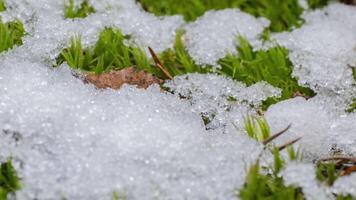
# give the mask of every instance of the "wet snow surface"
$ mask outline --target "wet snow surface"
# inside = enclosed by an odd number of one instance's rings
[[[184,27],[187,31],[185,38],[189,52],[201,64],[215,64],[217,60],[235,49],[235,38],[237,34],[245,35],[250,42],[261,45],[258,36],[268,24],[267,19],[257,19],[236,9],[208,12],[195,22],[185,25],[181,16],[157,17],[143,11],[132,0],[101,0],[91,2],[98,12],[82,20],[63,20],[63,1],[51,0],[7,0],[8,10],[0,14],[5,21],[17,18],[24,22],[28,35],[24,37],[23,45],[0,55],[0,156],[2,160],[12,155],[24,187],[17,194],[17,199],[58,199],[62,197],[69,199],[109,199],[114,191],[131,199],[235,199],[234,192],[243,185],[247,169],[257,159],[263,147],[246,136],[243,129],[243,118],[249,112],[253,113],[249,105],[258,105],[268,97],[279,95],[281,90],[263,82],[247,87],[243,84],[217,75],[201,75],[195,74],[178,77],[167,84],[176,94],[164,93],[155,85],[145,91],[128,86],[118,91],[96,89],[75,78],[65,64],[55,70],[51,67],[61,48],[68,44],[71,35],[81,34],[87,46],[94,43],[100,30],[106,26],[114,26],[131,35],[133,42],[144,48],[150,46],[159,52],[172,47],[176,29]],[[308,101],[300,97],[281,102],[270,107],[265,115],[275,133],[292,123],[292,128],[275,142],[280,143],[302,136],[299,144],[306,156],[306,162],[329,154],[331,147],[336,147],[348,154],[356,155],[356,115],[343,112],[356,93],[350,67],[356,63],[356,8],[334,3],[322,10],[305,13],[306,25],[293,31],[273,35],[274,41],[288,48],[294,67],[294,74],[300,82],[316,90],[319,94]],[[302,186],[308,199],[329,198],[332,191],[356,195],[355,174],[338,180],[331,189],[320,185],[313,179],[314,169],[310,163],[290,163],[285,172],[286,183]],[[205,127],[201,115],[212,116],[210,125]],[[179,94],[191,97],[187,99],[179,99]],[[231,97],[236,98],[235,102],[227,101]]]

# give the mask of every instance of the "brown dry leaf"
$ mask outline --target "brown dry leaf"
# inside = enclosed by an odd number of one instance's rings
[[[147,89],[150,85],[155,84],[160,84],[164,82],[160,79],[159,79],[153,75],[144,71],[139,70],[134,67],[128,67],[130,68],[126,68],[119,71],[112,71],[100,74],[86,74],[84,77],[84,81],[90,83],[94,84],[97,88],[103,89],[106,88],[119,89],[121,88],[123,84],[135,85],[139,88],[142,88]]]

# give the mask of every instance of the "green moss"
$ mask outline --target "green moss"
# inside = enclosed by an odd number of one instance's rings
[[[70,47],[63,49],[60,55],[57,59],[57,66],[66,61],[70,67],[90,72],[101,73],[111,70],[120,70],[128,67],[135,66],[139,69],[149,72],[163,79],[167,78],[160,69],[156,67],[154,62],[152,59],[148,59],[144,50],[133,45],[126,45],[131,36],[123,35],[119,29],[107,28],[100,33],[98,41],[96,43],[93,47],[83,48],[80,37],[72,37]],[[188,53],[181,39],[183,32],[179,32],[177,35],[174,47],[163,52],[158,56],[166,69],[172,76],[195,72],[202,73],[207,73],[210,68],[203,68],[195,63]]]
[[[8,194],[13,193],[20,189],[20,181],[14,168],[10,159],[8,161],[1,164],[0,169],[0,200],[6,200],[8,195]]]
[[[189,73],[206,73],[210,71],[212,69],[209,67],[203,67],[199,65],[198,66],[189,54],[182,40],[182,36],[184,33],[184,31],[178,31],[176,38],[174,47],[173,49],[169,49],[163,52],[159,55],[160,59],[164,65],[170,73],[170,74],[174,76]]]
[[[150,65],[145,53],[142,49],[132,46],[126,46],[125,41],[129,37],[124,35],[118,30],[110,28],[106,28],[101,32],[98,40],[93,47],[83,48],[82,46],[80,37],[71,37],[71,47],[63,49],[56,62],[60,64],[66,61],[71,68],[100,73],[111,70],[119,70],[128,67],[135,66],[140,69],[146,70],[156,74],[157,70]]]
[[[346,111],[350,113],[356,111],[356,98],[354,98],[352,103]]]
[[[4,0],[0,0],[0,12],[2,12],[6,10],[6,8]]]
[[[277,102],[294,97],[297,94],[301,94],[310,97],[315,95],[311,89],[298,85],[297,79],[292,77],[292,64],[288,58],[288,51],[284,48],[279,46],[265,50],[254,51],[248,41],[239,36],[239,45],[237,49],[239,53],[238,55],[228,55],[219,61],[219,63],[222,67],[219,73],[229,76],[235,80],[243,82],[249,86],[261,81],[265,81],[274,86],[282,89],[282,94],[280,98],[270,98],[264,102],[263,109],[267,109],[271,105]]]
[[[309,0],[307,1],[308,3],[309,8],[314,9],[320,8],[325,6],[331,1],[329,0]]]
[[[90,14],[95,12],[95,9],[90,5],[89,4],[88,0],[84,0],[79,7],[76,7],[75,4],[74,0],[69,0],[69,4],[65,4],[65,9],[64,7],[65,13],[65,15],[64,13],[65,18],[84,18],[88,16]]]
[[[186,21],[193,21],[204,14],[207,10],[216,10],[228,8],[238,8],[257,17],[264,17],[270,20],[271,22],[270,30],[276,32],[289,30],[293,27],[299,27],[303,22],[300,16],[303,11],[297,0],[221,0],[182,0],[178,1],[174,0],[138,0],[144,9],[157,15],[172,15],[179,14],[183,15]]]
[[[12,48],[13,48],[14,45],[22,45],[22,37],[24,36],[25,32],[23,25],[20,21],[15,21],[11,22],[3,23],[1,19],[0,20],[0,52],[6,51]]]

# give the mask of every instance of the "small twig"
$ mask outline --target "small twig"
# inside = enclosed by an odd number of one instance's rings
[[[262,142],[265,146],[266,145],[275,139],[280,136],[288,130],[290,129],[291,125],[291,124],[286,127],[286,128],[279,132],[266,139]]]
[[[157,67],[160,68],[165,75],[165,76],[171,80],[173,79],[173,78],[169,72],[168,72],[164,66],[160,61],[158,57],[151,47],[148,47],[148,48],[153,59]]]
[[[340,160],[347,161],[351,162],[356,163],[356,157],[340,156],[334,156],[332,157],[322,158],[318,160],[318,162],[327,161]]]
[[[278,150],[281,151],[287,147],[292,145],[300,140],[302,137],[300,137],[298,138],[293,140],[279,147]]]

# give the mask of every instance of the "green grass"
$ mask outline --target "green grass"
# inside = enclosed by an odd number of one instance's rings
[[[22,37],[24,36],[25,32],[23,25],[20,21],[15,21],[11,22],[3,23],[1,19],[0,20],[0,52],[3,52],[13,48],[14,45],[22,45]]]
[[[263,117],[253,116],[247,115],[247,116],[245,119],[245,129],[249,137],[250,137],[256,140],[257,141],[261,142],[265,140],[271,136],[271,132],[268,124],[264,118]]]
[[[327,5],[330,1],[331,0],[307,0],[309,8],[312,9],[322,8],[323,7]]]
[[[293,66],[291,62],[288,58],[288,50],[279,46],[264,50],[254,51],[246,39],[239,37],[239,46],[237,47],[238,55],[231,54],[220,60],[219,63],[222,67],[220,71],[221,74],[229,76],[235,80],[243,82],[249,86],[261,81],[265,81],[274,86],[282,89],[282,93],[280,98],[270,98],[264,102],[263,109],[267,109],[271,105],[277,102],[294,97],[294,95],[298,93],[310,97],[315,95],[311,89],[298,85],[297,79],[292,77],[292,72]]]
[[[10,159],[8,161],[1,164],[0,167],[0,200],[6,200],[8,195],[9,194],[14,193],[21,188],[20,181],[14,168]]]
[[[89,4],[88,0],[83,0],[79,7],[76,7],[75,5],[75,1],[73,0],[69,0],[68,5],[65,1],[64,14],[65,18],[84,18],[86,17],[90,14],[95,12],[95,9],[90,5]]]
[[[172,15],[179,14],[183,15],[186,21],[193,21],[204,14],[207,10],[218,10],[228,8],[238,8],[257,17],[265,17],[271,21],[271,25],[269,29],[274,32],[289,30],[293,27],[298,27],[304,22],[300,17],[303,11],[302,7],[298,4],[298,0],[222,0],[179,0],[181,1],[173,0],[138,0],[144,9],[157,15]]]
[[[4,0],[0,0],[0,12],[2,12],[6,10],[6,8]]]

